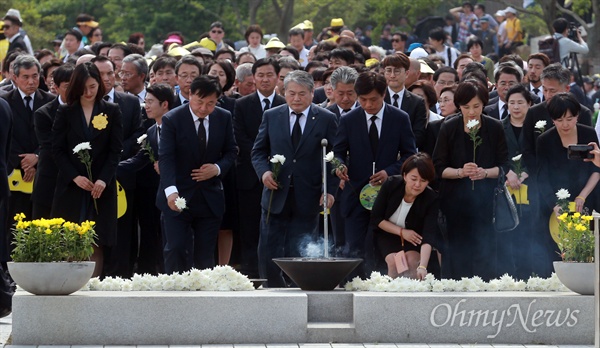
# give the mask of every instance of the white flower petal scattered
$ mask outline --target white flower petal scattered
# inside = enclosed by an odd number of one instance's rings
[[[171,275],[161,274],[157,276],[146,274],[142,275],[136,274],[130,279],[125,279],[108,277],[101,281],[97,278],[91,279],[85,287],[92,291],[251,291],[255,288],[248,278],[229,266],[217,266],[212,269],[199,270],[195,269],[181,274],[176,273]]]
[[[175,199],[175,205],[179,210],[183,210],[187,208],[187,204],[186,199],[182,197],[179,197]]]
[[[519,155],[512,157],[512,161],[516,162],[521,160],[522,154],[519,154]]]
[[[479,125],[479,121],[477,120],[469,120],[467,123],[466,127],[469,129],[471,129]]]
[[[479,277],[467,278],[462,278],[461,280],[447,279],[436,280],[430,273],[422,281],[401,277],[394,279],[374,271],[369,279],[363,280],[357,277],[345,284],[345,290],[350,291],[396,292],[479,292],[486,291],[490,292],[497,291],[569,291],[558,279],[558,277],[553,273],[551,278],[545,279],[531,277],[528,281],[516,280],[506,274],[499,278],[486,282]]]
[[[331,150],[330,152],[328,152],[324,158],[326,161],[327,162],[331,162],[334,158],[334,154]]]
[[[536,122],[535,127],[537,129],[543,130],[547,124],[547,121],[543,120],[541,120]]]
[[[567,199],[571,196],[568,190],[563,188],[560,188],[556,193],[556,197],[560,200]]]
[[[82,142],[74,147],[73,149],[73,153],[76,154],[81,151],[84,150],[90,150],[92,149],[90,143],[91,142]]]
[[[141,135],[141,136],[137,138],[137,144],[141,144],[146,140],[147,136],[147,134],[145,134]]]
[[[276,154],[275,156],[274,154],[270,161],[272,163],[281,163],[279,164],[283,165],[286,159],[285,156]]]

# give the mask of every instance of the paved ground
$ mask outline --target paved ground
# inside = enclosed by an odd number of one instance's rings
[[[463,345],[455,344],[363,344],[335,344],[324,343],[322,344],[247,344],[223,345],[208,345],[182,346],[170,345],[172,346],[150,346],[146,345],[130,346],[118,346],[114,345],[96,346],[37,346],[37,348],[593,348],[593,345],[555,345],[551,346],[531,345],[472,344]],[[6,344],[12,329],[12,315],[4,318],[0,319],[0,347],[9,348],[36,348],[36,346],[26,346]]]

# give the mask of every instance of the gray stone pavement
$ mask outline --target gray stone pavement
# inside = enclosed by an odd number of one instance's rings
[[[187,346],[175,345],[164,346],[158,345],[137,345],[117,346],[113,345],[95,346],[60,346],[56,345],[52,346],[47,346],[41,345],[37,346],[13,345],[7,344],[12,330],[12,315],[0,319],[0,347],[7,348],[593,348],[593,345],[519,345],[493,344],[403,344],[405,343],[391,344],[387,343],[383,344],[372,343],[356,344],[319,343],[303,344],[242,344],[220,345],[208,344]]]

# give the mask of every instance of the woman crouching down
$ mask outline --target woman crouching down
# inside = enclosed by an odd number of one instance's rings
[[[374,229],[376,247],[387,263],[389,276],[394,278],[400,275],[417,279],[423,279],[427,273],[427,268],[432,248],[436,238],[438,229],[437,225],[438,207],[437,194],[427,185],[436,177],[432,159],[426,153],[417,153],[406,160],[401,169],[401,175],[391,176],[382,186],[373,207],[371,217],[371,225]],[[399,274],[395,260],[399,251],[405,252],[408,269]]]

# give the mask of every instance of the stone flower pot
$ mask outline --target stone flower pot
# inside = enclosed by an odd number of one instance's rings
[[[567,262],[557,261],[553,262],[553,263],[556,274],[561,282],[569,289],[574,292],[584,295],[594,295],[595,265],[594,263]]]
[[[92,275],[95,267],[95,262],[8,262],[8,268],[9,272],[14,281],[23,289],[35,295],[68,295],[79,290],[88,282]]]

